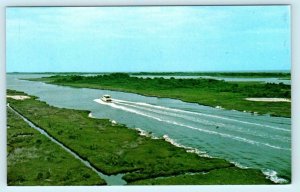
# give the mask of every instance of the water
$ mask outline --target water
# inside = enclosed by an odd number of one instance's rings
[[[38,131],[42,134],[48,138],[53,142],[58,145],[62,148],[67,152],[74,156],[74,157],[82,162],[85,166],[89,168],[96,173],[103,179],[106,181],[107,185],[125,185],[126,183],[126,181],[122,179],[122,176],[125,174],[110,175],[106,175],[99,171],[92,165],[87,161],[78,156],[77,154],[67,147],[54,138],[49,135],[49,134],[39,127],[36,126],[30,121],[15,110],[9,106],[9,104],[6,106],[20,117],[33,128]]]
[[[164,78],[169,79],[172,77],[174,77],[176,79],[192,79],[203,78],[210,79],[223,80],[229,82],[253,82],[270,83],[274,83],[278,84],[281,83],[289,85],[291,85],[291,80],[287,80],[278,78],[269,78],[271,77],[263,78],[254,78],[236,77],[225,77],[207,76],[160,76],[146,75],[142,75],[140,76],[136,76],[134,77],[145,78]]]
[[[18,79],[18,78],[35,77],[39,75],[17,75],[11,74],[7,76],[7,88],[23,91],[29,94],[37,96],[42,100],[53,106],[75,109],[90,110],[93,117],[108,118],[124,124],[131,128],[138,128],[152,133],[154,137],[164,137],[169,139],[172,143],[197,149],[202,154],[226,159],[241,166],[261,169],[267,174],[273,175],[272,179],[276,179],[275,171],[289,179],[291,176],[291,119],[279,117],[259,116],[241,112],[225,110],[204,106],[192,103],[188,103],[173,99],[150,97],[143,96],[135,94],[114,91],[79,88],[74,88],[52,85],[39,82],[32,82]],[[112,103],[104,103],[96,99],[105,94],[110,94],[114,100]]]

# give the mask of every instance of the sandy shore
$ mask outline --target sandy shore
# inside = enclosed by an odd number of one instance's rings
[[[11,98],[17,100],[23,100],[31,98],[29,96],[21,95],[12,95],[14,96],[10,95],[7,95],[7,98]]]
[[[268,102],[291,102],[291,101],[290,99],[282,98],[245,98],[245,100],[252,101]]]

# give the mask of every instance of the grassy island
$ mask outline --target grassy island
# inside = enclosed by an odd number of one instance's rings
[[[30,80],[41,81],[52,84],[84,88],[104,89],[129,92],[145,95],[178,99],[188,102],[192,102],[214,107],[220,106],[226,109],[251,112],[256,112],[260,114],[268,114],[274,116],[291,117],[291,103],[285,102],[264,102],[248,101],[244,98],[253,97],[284,98],[291,98],[291,86],[280,83],[279,84],[269,83],[264,84],[253,82],[228,82],[210,79],[177,79],[173,78],[169,79],[159,78],[146,78],[130,77],[130,75],[123,73],[112,73],[114,74],[92,76],[68,75],[66,76],[58,75]],[[259,74],[253,74],[256,76]]]
[[[223,77],[228,77],[247,78],[277,78],[290,79],[291,74],[289,73],[291,72],[140,72],[136,73],[130,73],[131,75],[142,76],[148,76],[146,75],[153,76],[204,76]]]
[[[123,125],[111,123],[108,119],[96,119],[88,117],[88,111],[83,111],[53,107],[41,101],[35,100],[38,98],[30,96],[30,98],[23,100],[16,100],[12,98],[8,98],[8,102],[13,109],[17,111],[36,125],[44,130],[50,135],[76,153],[82,158],[88,161],[95,167],[102,172],[108,175],[120,173],[124,173],[123,178],[130,184],[153,184],[152,178],[159,184],[248,184],[271,184],[272,182],[265,177],[260,170],[252,169],[241,169],[222,159],[201,157],[193,153],[186,152],[185,149],[174,146],[162,139],[152,139],[148,137],[142,136],[134,129],[129,129]],[[65,155],[65,158],[60,155],[59,148],[46,139],[40,138],[43,136],[36,133],[20,120],[15,117],[9,112],[9,118],[8,151],[11,152],[18,144],[18,148],[25,147],[29,149],[37,148],[43,151],[31,151],[33,157],[37,153],[41,156],[31,163],[14,165],[12,159],[8,158],[10,165],[8,178],[11,182],[17,174],[23,176],[22,180],[31,184],[41,184],[35,180],[31,181],[30,178],[36,177],[36,168],[38,167],[45,178],[43,168],[46,173],[50,166],[56,166],[62,172],[67,171],[69,167],[78,162],[71,159],[71,156]],[[18,133],[13,133],[11,127],[14,123],[32,133],[31,139],[19,138],[15,136]],[[78,181],[78,184],[87,184],[92,185],[103,184],[99,178],[93,179],[95,176],[90,173],[90,182],[82,183],[84,181]],[[75,179],[66,184],[72,184],[81,178],[77,168],[75,172],[69,172],[68,177]],[[8,95],[26,95],[25,93],[8,90]],[[60,179],[57,175],[57,179],[53,179],[53,185],[62,184]],[[20,166],[27,170],[25,174],[20,170]],[[52,159],[52,163],[44,162],[48,158]],[[186,178],[181,182],[177,182],[182,177]],[[55,152],[55,156],[47,154],[54,154],[51,152]],[[18,177],[14,181],[19,182]],[[42,144],[36,140],[40,139]]]

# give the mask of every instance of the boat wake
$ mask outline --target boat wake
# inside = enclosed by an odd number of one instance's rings
[[[142,116],[166,123],[194,130],[212,135],[215,135],[254,145],[267,147],[280,150],[285,150],[289,151],[292,149],[274,145],[269,143],[262,142],[251,139],[228,133],[224,133],[220,131],[216,131],[216,128],[226,125],[222,123],[215,123],[212,121],[208,121],[204,119],[197,118],[193,119],[189,116],[183,114],[189,114],[198,115],[206,117],[220,118],[221,119],[230,121],[241,122],[245,124],[249,124],[274,129],[278,131],[290,131],[285,129],[276,127],[243,121],[231,119],[214,115],[207,114],[176,109],[159,106],[143,103],[120,100],[115,99],[111,102],[105,102],[100,99],[95,99],[96,102],[104,105],[108,105],[114,108],[133,113]],[[186,119],[186,120],[199,122],[205,125],[214,125],[214,131],[211,127],[206,129],[202,127],[202,128],[197,127],[189,124],[178,121],[178,117]],[[280,140],[284,139],[277,136],[272,138],[279,138]],[[258,136],[269,136],[267,135],[260,135],[254,132]],[[248,134],[246,131],[244,133]],[[158,114],[156,115],[152,113]]]
[[[140,106],[145,106],[152,109],[154,108],[155,109],[169,111],[176,113],[183,113],[196,115],[200,116],[204,117],[203,116],[207,117],[216,118],[228,121],[236,122],[240,123],[253,125],[262,127],[266,127],[272,129],[284,131],[289,132],[291,130],[278,127],[261,124],[251,122],[243,121],[235,119],[224,117],[219,116],[215,115],[201,113],[197,112],[187,111],[179,109],[170,108],[166,107],[153,105],[145,103],[137,102],[133,102],[121,100],[113,99],[114,103],[123,104],[127,103],[132,104],[134,104]]]

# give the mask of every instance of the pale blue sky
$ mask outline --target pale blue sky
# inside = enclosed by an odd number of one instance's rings
[[[290,33],[290,6],[178,6],[168,7],[159,6],[155,7],[47,7],[32,8],[34,7],[14,8],[6,8],[6,22],[7,72],[109,72],[118,71],[122,72],[151,71],[238,71],[261,70],[289,70],[291,66]]]

